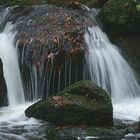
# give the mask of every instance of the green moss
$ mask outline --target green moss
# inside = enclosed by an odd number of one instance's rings
[[[106,29],[112,31],[114,30],[116,33],[116,31],[127,34],[127,32],[132,33],[140,33],[139,25],[137,24],[140,24],[140,15],[138,11],[139,11],[139,6],[136,6],[140,4],[139,3],[138,1],[126,0],[109,0],[101,10],[100,15],[102,22]]]
[[[105,6],[102,10],[102,12],[101,10],[102,14],[104,14],[108,17],[106,17],[108,22],[117,22],[119,24],[123,24],[128,22],[128,17],[127,13],[125,16],[124,12],[128,10],[129,10],[129,6],[128,9],[126,8],[128,5],[128,0],[122,0],[124,1],[118,0],[114,2],[113,0],[110,0]]]
[[[77,95],[82,95],[90,99],[99,99],[97,100],[102,101],[102,99],[106,98],[107,101],[110,100],[109,96],[107,96],[107,95],[104,90],[103,90],[94,83],[93,83],[89,81],[83,80],[84,81],[79,81],[72,85],[66,88],[64,88],[66,89],[56,94],[59,95],[65,95],[65,93]]]

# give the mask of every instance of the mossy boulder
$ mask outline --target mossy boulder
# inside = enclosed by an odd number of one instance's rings
[[[109,32],[125,34],[140,34],[140,27],[139,29],[140,21],[140,12],[139,8],[140,2],[139,0],[108,0],[108,1],[105,5],[101,10],[100,15],[101,20],[104,26]]]
[[[57,124],[89,124],[97,126],[109,126],[113,124],[113,116],[112,105],[110,97],[106,94],[107,93],[95,84],[89,81],[79,81],[60,92],[55,96],[49,97],[48,99],[41,101],[38,102],[29,107],[25,112],[26,116],[29,117],[33,117]]]

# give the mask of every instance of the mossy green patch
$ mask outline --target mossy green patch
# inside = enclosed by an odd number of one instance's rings
[[[139,3],[138,1],[126,0],[109,0],[101,10],[100,15],[102,22],[106,29],[111,32],[116,32],[126,34],[140,34],[140,27],[139,29],[140,21],[139,5],[138,7]]]
[[[140,11],[140,4],[136,5],[136,8],[139,13]]]

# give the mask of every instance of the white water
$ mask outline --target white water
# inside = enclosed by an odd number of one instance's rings
[[[40,130],[43,125],[43,122],[39,120],[37,120],[33,118],[27,118],[24,113],[24,111],[27,107],[31,105],[33,103],[27,103],[14,107],[4,107],[0,108],[0,140],[27,140],[31,139],[38,140],[45,140],[45,139],[41,132],[39,132],[39,128]]]
[[[7,87],[8,101],[10,106],[15,106],[19,104],[21,104],[25,102],[23,89],[22,84],[20,73],[18,62],[17,51],[15,46],[14,45],[14,41],[16,33],[15,31],[14,33],[12,32],[13,24],[12,26],[9,22],[5,27],[4,31],[1,33],[0,34],[0,57],[2,61],[3,65],[4,76],[6,83]]]
[[[101,29],[97,26],[92,27],[94,28],[88,28],[88,30],[85,35],[85,40],[87,44],[89,50],[86,56],[86,59],[88,64],[91,77],[92,81],[94,81],[95,82],[109,93],[112,99],[114,112],[114,117],[116,118],[132,120],[137,120],[140,115],[140,111],[139,107],[140,103],[140,88],[136,80],[133,72],[131,68],[127,62],[123,57],[120,52],[120,51],[116,46],[111,43],[105,33],[103,33]]]
[[[136,121],[139,121],[140,113],[140,98],[136,99],[134,99],[130,101],[122,102],[117,104],[113,104],[114,113],[113,115],[115,116],[113,117],[121,120],[125,122],[123,123],[132,123]]]

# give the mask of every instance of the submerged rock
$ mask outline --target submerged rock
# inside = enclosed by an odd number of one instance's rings
[[[34,104],[28,108],[25,112],[26,116],[29,117],[36,117],[34,118],[45,120],[45,121],[54,123],[59,124],[87,124],[99,126],[109,126],[113,124],[113,113],[111,100],[104,90],[103,90],[95,84],[89,81],[79,81],[62,91],[56,94],[58,95],[51,97],[48,98],[48,99],[40,101]]]
[[[96,127],[88,126],[90,127],[78,126],[57,126],[50,124],[48,124],[46,128],[46,137],[47,139],[58,140],[85,140],[89,139],[110,140],[121,140],[126,133],[125,132],[123,129],[112,127],[104,128],[106,127]]]
[[[79,140],[77,139],[82,140],[92,139],[107,140],[120,140],[122,139],[124,134],[125,134],[124,130],[115,128],[111,127],[113,128],[95,127],[75,127],[69,126],[61,127],[58,126],[54,127],[50,129],[46,129],[46,136],[48,139],[59,140]]]

